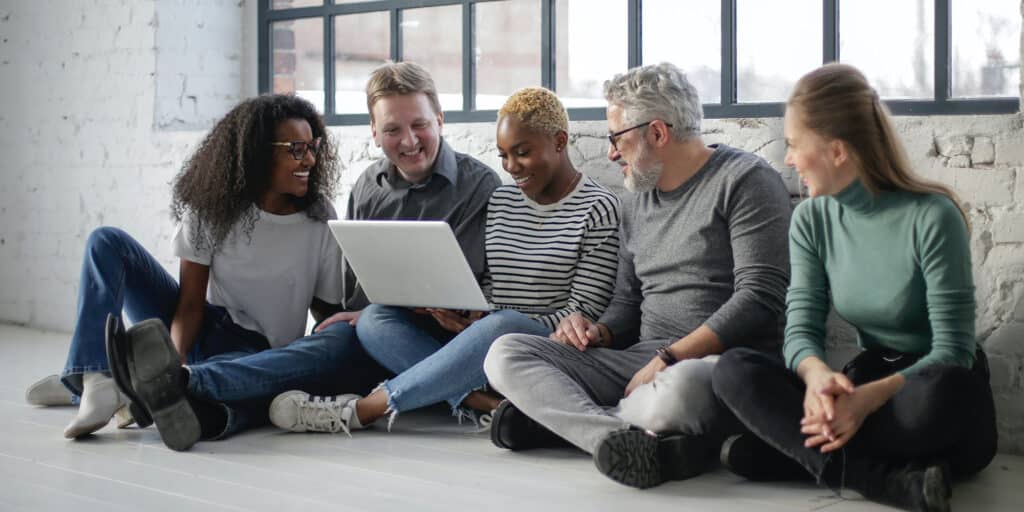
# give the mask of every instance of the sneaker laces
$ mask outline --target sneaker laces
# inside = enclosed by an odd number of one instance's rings
[[[355,415],[355,408],[351,405],[354,400],[342,403],[333,396],[329,397],[311,396],[308,400],[297,404],[297,423],[305,427],[309,430],[330,432],[335,433],[340,430],[351,436],[350,423],[354,422],[358,425],[358,419]]]

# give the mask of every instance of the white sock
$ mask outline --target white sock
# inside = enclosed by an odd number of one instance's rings
[[[125,404],[127,400],[118,389],[113,379],[99,372],[83,373],[83,390],[77,415],[64,430],[64,436],[69,439],[83,436],[98,430],[107,424],[119,408]]]

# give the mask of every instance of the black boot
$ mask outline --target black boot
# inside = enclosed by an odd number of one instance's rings
[[[490,429],[490,436],[493,444],[498,447],[515,451],[537,448],[545,448],[570,446],[569,443],[534,420],[529,417],[507,400],[503,400],[492,414]]]
[[[812,476],[806,469],[797,462],[769,445],[752,433],[745,433],[730,437],[722,445],[720,452],[720,458],[721,464],[733,473],[752,481],[782,481],[811,480]]]
[[[875,459],[857,458],[851,457],[847,460],[842,453],[837,453],[830,461],[825,471],[824,478],[827,484],[834,489],[841,489],[845,486],[860,493],[869,500],[909,510],[924,512],[949,512],[952,492],[949,468],[943,463],[922,463],[918,462],[904,463]]]
[[[601,473],[622,484],[643,489],[655,486],[670,480],[684,480],[698,475],[706,471],[714,461],[714,454],[718,446],[713,437],[680,434],[656,435],[635,428],[613,431],[602,439],[593,454],[595,465]]]

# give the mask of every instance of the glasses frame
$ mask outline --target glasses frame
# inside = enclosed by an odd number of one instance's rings
[[[607,134],[607,138],[610,144],[615,151],[619,151],[617,147],[617,139],[624,134],[633,130],[648,126],[658,120],[651,120],[619,131]],[[673,123],[663,123],[668,127],[673,127]]]
[[[322,143],[322,137],[315,137],[312,142],[300,141],[291,141],[287,142],[281,141],[275,141],[270,143],[271,146],[287,147],[289,152],[296,161],[300,161],[304,159],[307,152],[313,153],[314,158],[318,156]],[[304,145],[303,149],[297,149],[297,145]]]

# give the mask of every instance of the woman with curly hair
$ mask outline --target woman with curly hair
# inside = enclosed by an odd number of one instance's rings
[[[616,273],[620,208],[617,196],[575,169],[568,155],[568,114],[555,94],[544,88],[524,88],[513,94],[499,111],[496,136],[499,157],[514,183],[498,187],[489,199],[485,232],[486,274],[483,289],[497,310],[485,316],[435,309],[417,310],[373,304],[363,310],[357,324],[358,339],[370,356],[396,375],[364,398],[353,394],[311,401],[301,392],[282,393],[271,406],[270,417],[276,426],[293,431],[332,431],[357,429],[389,414],[391,421],[399,414],[436,403],[447,402],[456,415],[483,418],[498,406],[501,398],[487,391],[482,362],[491,344],[501,335],[512,333],[552,334],[561,320],[575,313],[597,319],[610,301]],[[303,412],[316,406],[330,413],[318,415]]]
[[[341,254],[325,222],[337,216],[330,202],[339,173],[337,160],[320,116],[309,102],[293,96],[267,95],[243,101],[218,122],[192,155],[173,182],[172,216],[180,224],[173,240],[174,254],[181,260],[177,283],[145,249],[122,230],[106,226],[93,231],[87,242],[80,282],[77,320],[61,382],[81,398],[79,412],[63,433],[68,438],[77,438],[101,429],[132,396],[135,421],[144,427],[151,414],[166,444],[175,449],[186,449],[200,437],[219,437],[266,419],[266,402],[260,400],[292,387],[332,389],[328,378],[349,359],[368,369],[357,344],[338,342],[335,330],[352,327],[343,324],[302,339],[308,310],[342,302]],[[133,323],[148,319],[156,334],[147,338],[164,344],[171,355],[168,371],[181,378],[156,385],[137,375],[161,350],[141,351],[143,342],[132,338],[124,354],[110,353],[114,345],[104,346],[104,322],[109,314],[118,319],[123,311]],[[154,392],[184,411],[163,425],[161,411],[168,406],[145,399]],[[125,368],[131,378],[119,379],[118,368]],[[335,382],[343,387],[355,381]]]

